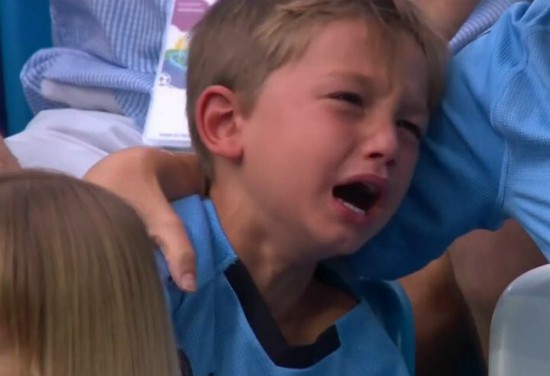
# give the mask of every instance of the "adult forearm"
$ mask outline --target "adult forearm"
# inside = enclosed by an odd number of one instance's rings
[[[98,163],[86,174],[85,178],[98,184],[103,185],[118,193],[135,192],[139,193],[140,189],[145,187],[148,182],[155,181],[162,191],[166,199],[171,200],[198,193],[202,194],[204,189],[204,178],[195,155],[188,153],[173,153],[154,148],[139,147],[125,149],[112,154]],[[149,192],[141,192],[144,194]]]
[[[152,158],[152,162],[157,173],[158,179],[163,192],[169,200],[173,200],[194,194],[205,194],[206,179],[201,169],[197,158],[195,154],[187,153],[172,153],[166,152],[160,153],[157,150],[155,156],[144,157],[147,158]]]
[[[546,259],[529,236],[520,226],[517,222],[510,220],[497,232],[476,231],[460,238],[449,248],[453,271],[458,285],[465,299],[474,320],[485,359],[487,362],[490,328],[490,324],[497,301],[506,288],[515,278],[532,269],[547,263]]]
[[[135,207],[141,215],[151,236],[161,248],[167,260],[171,275],[178,285],[185,290],[192,292],[195,288],[195,281],[194,256],[191,243],[187,237],[180,219],[167,201],[198,193],[203,193],[204,177],[201,171],[196,157],[191,154],[173,153],[151,148],[138,147],[126,149],[112,154],[92,167],[86,175],[85,179],[102,186],[121,196]]]

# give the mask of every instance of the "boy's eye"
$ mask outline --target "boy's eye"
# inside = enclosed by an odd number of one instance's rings
[[[399,127],[411,132],[419,141],[422,138],[423,134],[422,130],[420,126],[416,124],[406,120],[398,120],[396,123],[397,127]]]
[[[331,99],[333,99],[345,102],[358,107],[362,107],[364,106],[364,102],[363,98],[359,94],[351,92],[338,92],[331,95],[330,94]]]

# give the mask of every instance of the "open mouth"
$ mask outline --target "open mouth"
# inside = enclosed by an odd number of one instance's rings
[[[380,188],[373,184],[356,182],[348,184],[339,185],[333,188],[333,196],[345,206],[354,212],[360,214],[364,214],[375,205],[375,204],[381,197],[382,193]]]

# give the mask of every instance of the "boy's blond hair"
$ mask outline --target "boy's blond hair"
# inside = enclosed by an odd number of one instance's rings
[[[4,349],[10,349],[21,375],[64,376],[177,375],[179,372],[174,338],[161,285],[153,255],[154,246],[148,237],[145,227],[133,209],[112,194],[100,188],[67,176],[33,171],[0,174],[0,328]]]
[[[271,72],[289,62],[300,58],[314,37],[318,28],[338,19],[353,18],[363,19],[369,28],[377,27],[389,51],[397,34],[404,32],[412,36],[423,50],[428,62],[429,84],[429,103],[432,107],[439,99],[444,80],[444,70],[447,53],[446,42],[432,30],[418,9],[407,0],[218,0],[196,27],[191,41],[188,64],[187,97],[187,112],[193,144],[207,175],[212,179],[212,170],[210,154],[198,135],[195,119],[195,105],[202,92],[211,85],[221,85],[239,94],[243,113],[250,112],[254,105],[254,100],[266,78]]]

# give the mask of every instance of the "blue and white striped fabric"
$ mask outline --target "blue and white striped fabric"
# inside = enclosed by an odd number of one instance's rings
[[[521,1],[522,0],[483,0],[458,32],[450,42],[450,49],[453,54],[455,54],[467,44],[489,28],[500,16],[507,7],[514,3]]]
[[[120,113],[134,120],[139,129],[143,127],[162,43],[165,26],[174,0],[51,0],[52,26],[54,47],[37,52],[25,65],[21,78],[27,99],[34,113],[47,109],[70,107],[76,108],[112,111],[113,107],[120,108]],[[451,46],[455,51],[490,26],[503,10],[516,0],[483,0],[479,8],[453,40]],[[75,86],[82,89],[79,94],[92,103],[75,104],[74,94],[60,88],[54,95],[44,88],[45,81]],[[117,103],[109,107],[103,104],[107,99],[98,102],[97,89],[108,90]]]
[[[132,118],[141,127],[149,104],[149,92],[152,86],[163,39],[164,29],[172,4],[171,0],[133,0],[129,1],[95,0],[51,0],[52,28],[54,47],[37,52],[27,63],[23,70],[21,77],[27,100],[35,113],[45,109],[67,107],[66,103],[55,102],[42,92],[42,82],[46,80],[73,85],[83,88],[111,90],[123,114]]]

